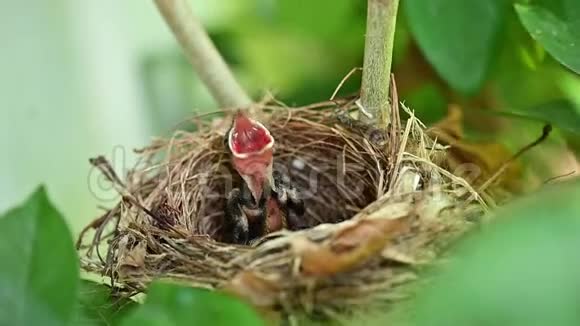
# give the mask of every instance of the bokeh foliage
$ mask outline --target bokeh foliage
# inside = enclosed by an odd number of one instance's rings
[[[259,326],[264,324],[254,310],[238,300],[222,294],[165,283],[154,283],[145,303],[139,306],[132,300],[115,296],[111,288],[103,284],[80,279],[78,259],[70,231],[63,217],[50,201],[44,187],[39,187],[24,203],[0,216],[0,311],[0,326],[56,325],[89,325],[93,326],[124,325],[184,325]]]
[[[417,287],[417,296],[395,307],[392,311],[360,316],[346,324],[370,325],[578,325],[580,318],[577,308],[580,297],[580,263],[577,258],[580,235],[580,181],[576,181],[546,186],[542,191],[517,200],[493,213],[494,221],[468,234],[452,251],[443,265],[424,272],[423,281]],[[49,201],[45,192],[41,187],[24,203],[0,217],[0,258],[3,264],[0,270],[0,324],[13,326],[39,324],[48,325],[175,325],[208,324],[245,326],[264,325],[264,321],[248,306],[232,297],[199,289],[159,282],[153,284],[143,305],[138,305],[130,300],[116,298],[107,286],[83,280],[79,285],[79,274],[72,239],[63,218]]]
[[[402,2],[398,19],[395,54],[395,72],[399,72],[398,79],[404,80],[400,92],[410,96],[424,85],[435,84],[447,103],[461,99],[477,99],[483,97],[490,102],[505,103],[505,106],[527,106],[566,95],[557,76],[574,75],[545,53],[545,49],[552,54],[551,47],[541,40],[536,41],[526,30],[517,13],[531,5],[518,4],[516,9],[514,1],[500,0],[477,1],[437,0],[427,2],[412,0]],[[359,0],[323,0],[314,2],[303,0],[246,0],[226,23],[213,27],[210,31],[228,62],[234,66],[244,83],[257,97],[266,89],[272,90],[285,101],[298,104],[327,99],[343,76],[352,68],[361,66],[363,49],[366,6]],[[533,1],[534,8],[539,7],[546,11],[558,9],[554,3],[565,5],[566,20],[558,21],[559,26],[573,35],[577,22],[573,15],[577,0]],[[547,92],[526,92],[534,81],[540,81]],[[358,81],[353,78],[343,93],[357,91]],[[570,56],[564,65],[574,65],[571,61],[580,56]],[[484,93],[487,86],[493,89],[492,94]],[[501,83],[501,79],[511,77],[509,83]]]
[[[580,183],[576,181],[555,186],[551,185],[536,194],[520,199],[494,213],[496,219],[493,223],[470,235],[455,249],[453,262],[437,271],[428,284],[413,302],[406,308],[412,311],[412,325],[579,325],[578,303],[580,299],[580,264],[577,249],[580,244],[580,204],[577,200],[580,195]]]
[[[579,2],[574,0],[515,1],[503,0],[469,1],[445,0],[421,1],[407,0],[401,2],[395,41],[394,68],[401,100],[410,105],[419,117],[428,124],[443,118],[449,104],[457,104],[464,108],[468,133],[479,134],[516,149],[536,138],[543,122],[570,125],[580,111],[580,77],[573,71],[577,64],[579,47],[572,39],[580,33],[577,16]],[[328,99],[341,80],[351,69],[362,65],[366,8],[363,0],[322,0],[313,2],[305,0],[245,0],[240,2],[224,23],[211,27],[210,32],[227,61],[232,65],[242,83],[257,100],[267,89],[288,105],[301,105]],[[355,73],[345,84],[339,94],[356,94],[360,84],[360,73]],[[527,110],[536,110],[530,115],[540,122],[532,130],[529,123],[517,118],[526,117]],[[568,127],[556,143],[574,143]],[[488,116],[488,113],[517,113],[513,115]],[[190,97],[190,107],[196,107],[195,97]],[[545,15],[528,17],[539,10]],[[572,126],[572,132],[577,133],[580,127]],[[543,107],[544,112],[537,114],[537,107]],[[553,102],[566,104],[554,108]]]
[[[572,145],[578,144],[580,89],[580,4],[578,0],[481,1],[435,0],[403,0],[398,20],[394,71],[397,77],[400,95],[426,122],[435,122],[444,115],[449,104],[459,104],[464,109],[470,128],[502,142],[518,144],[533,138],[537,131],[528,124],[519,127],[512,117],[551,123],[560,128],[562,139]],[[498,324],[521,325],[576,325],[580,322],[577,311],[580,289],[577,251],[580,228],[579,183],[575,182],[550,187],[497,212],[496,222],[472,235],[455,251],[456,261],[433,273],[433,280],[407,308],[413,311],[411,323],[419,325],[480,325]],[[232,298],[166,284],[155,284],[147,302],[138,308],[131,300],[120,300],[112,296],[109,287],[80,280],[77,261],[70,231],[43,189],[39,188],[24,204],[0,216],[0,325],[99,325],[122,324],[181,325],[205,321],[208,312],[221,317],[222,325],[258,325],[262,323],[251,309]],[[237,3],[227,23],[210,28],[211,34],[245,86],[258,98],[265,89],[270,89],[283,101],[296,105],[327,99],[344,75],[362,62],[365,8],[364,1],[354,0],[244,0]],[[169,55],[143,58],[142,71],[146,86],[156,82],[156,68],[166,63],[178,71],[179,107],[198,107],[192,89],[196,79],[176,47]],[[357,92],[361,77],[355,75],[341,91],[341,95]],[[499,116],[510,116],[508,126],[517,137],[504,139],[505,120]],[[492,118],[481,119],[481,111],[492,112]],[[379,325],[394,316],[379,316]],[[150,104],[161,103],[151,93]]]

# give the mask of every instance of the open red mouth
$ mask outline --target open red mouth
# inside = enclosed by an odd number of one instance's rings
[[[234,155],[233,159],[233,163],[236,169],[240,173],[244,175],[253,176],[260,176],[265,175],[273,159],[273,154],[271,150],[266,150],[262,152],[257,154],[253,153],[245,157],[241,157]]]
[[[229,146],[235,157],[242,158],[258,155],[272,148],[274,140],[269,131],[262,124],[247,117],[243,113],[239,112],[236,116],[234,121],[234,125],[229,134]]]
[[[229,147],[233,155],[232,160],[234,167],[240,174],[252,192],[254,199],[257,200],[262,196],[263,187],[271,182],[272,172],[273,150],[274,139],[264,125],[247,117],[243,113],[238,112],[235,118],[233,126],[228,136]]]

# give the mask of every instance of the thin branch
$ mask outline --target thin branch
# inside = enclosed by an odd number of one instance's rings
[[[246,107],[252,103],[251,99],[238,83],[222,57],[219,53],[203,27],[199,21],[194,15],[186,0],[155,0],[156,5],[175,36],[181,45],[188,58],[201,79],[219,105],[223,107]]]
[[[366,34],[363,71],[361,90],[361,104],[372,117],[370,118],[361,116],[362,119],[372,123],[381,128],[386,128],[390,122],[389,90],[394,39],[397,13],[399,0],[368,0]]]
[[[525,153],[531,149],[535,147],[546,140],[550,134],[552,130],[552,126],[550,124],[546,124],[543,128],[541,136],[533,142],[527,145],[521,149],[509,159],[501,165],[499,169],[480,187],[479,191],[482,192],[486,189],[504,173],[510,165]]]
[[[345,76],[338,85],[335,90],[331,96],[329,100],[332,101],[333,101],[340,90],[344,84],[354,73],[358,71],[362,71],[362,68],[358,67],[356,67],[352,69]]]
[[[544,181],[544,184],[548,184],[555,181],[565,178],[575,175],[577,171],[575,170],[573,170],[569,172],[568,173],[552,177]]]

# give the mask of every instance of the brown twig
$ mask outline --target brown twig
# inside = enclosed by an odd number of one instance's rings
[[[575,170],[569,172],[564,174],[551,177],[544,181],[544,184],[548,184],[558,180],[572,176],[576,174],[578,172]]]
[[[355,67],[348,72],[338,85],[335,90],[331,96],[329,100],[332,101],[335,99],[338,93],[344,84],[354,73],[358,71],[362,71],[362,68],[358,67]]]
[[[514,155],[510,159],[503,163],[501,167],[480,187],[479,191],[482,192],[494,182],[498,177],[502,175],[509,166],[511,164],[529,150],[546,140],[552,130],[552,126],[550,124],[546,124],[543,128],[541,136],[533,142],[527,145],[521,149]]]
[[[194,15],[186,0],[155,0],[156,5],[182,47],[191,63],[203,82],[219,105],[223,107],[246,107],[252,103],[251,99],[238,83],[235,78],[198,19]]]

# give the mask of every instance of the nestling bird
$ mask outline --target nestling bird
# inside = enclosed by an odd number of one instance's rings
[[[263,124],[248,117],[243,112],[238,111],[233,120],[232,126],[226,135],[227,148],[231,151],[233,166],[244,181],[242,187],[234,189],[229,193],[225,210],[226,220],[229,228],[230,241],[239,244],[247,244],[252,240],[273,232],[286,228],[292,230],[303,228],[305,224],[302,219],[304,212],[304,204],[296,188],[292,186],[288,176],[273,170],[273,157],[275,142],[269,131]]]

